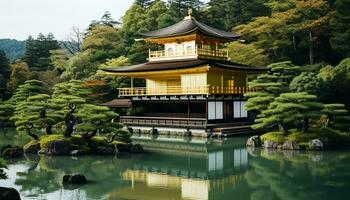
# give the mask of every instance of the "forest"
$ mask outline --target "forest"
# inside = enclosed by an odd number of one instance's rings
[[[256,128],[275,127],[278,123],[283,130],[283,123],[274,120],[278,115],[272,115],[276,110],[268,106],[291,101],[292,92],[298,93],[296,97],[315,104],[310,105],[310,116],[307,120],[300,115],[307,108],[278,110],[280,112],[291,110],[299,112],[294,113],[298,118],[288,120],[297,120],[304,119],[305,126],[313,116],[315,110],[329,113],[328,123],[333,124],[331,113],[336,109],[340,116],[346,117],[350,102],[350,60],[346,58],[350,55],[350,25],[348,27],[350,0],[251,0],[247,1],[237,0],[212,0],[204,2],[199,0],[136,0],[119,21],[112,18],[109,12],[94,21],[84,30],[73,28],[69,38],[63,42],[57,41],[52,33],[29,36],[25,43],[23,56],[10,62],[5,52],[0,50],[0,126],[14,126],[21,131],[25,131],[35,139],[37,135],[33,134],[32,130],[45,130],[45,134],[52,134],[53,128],[65,125],[64,135],[70,136],[75,126],[87,137],[92,137],[99,131],[112,132],[102,128],[108,126],[117,114],[98,104],[117,98],[117,88],[130,85],[130,80],[122,77],[111,77],[103,75],[101,68],[121,66],[145,62],[149,49],[156,49],[160,47],[137,40],[140,33],[159,29],[173,24],[183,19],[187,14],[188,8],[192,8],[194,17],[198,20],[214,27],[242,35],[240,40],[227,44],[230,60],[236,63],[258,66],[269,66],[273,73],[263,76],[249,85],[263,90],[258,94],[252,94],[249,110],[263,115]],[[315,102],[328,104],[328,110],[321,109]],[[263,100],[263,108],[256,108],[258,102]],[[280,85],[272,84],[279,79]],[[268,82],[263,87],[259,84]]]

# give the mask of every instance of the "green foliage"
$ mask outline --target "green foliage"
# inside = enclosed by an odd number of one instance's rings
[[[323,107],[322,103],[317,102],[317,97],[314,95],[310,95],[306,93],[282,93],[279,97],[275,98],[275,99],[268,107],[268,109],[262,111],[256,120],[256,123],[252,127],[256,129],[262,129],[266,128],[277,127],[285,134],[290,128],[298,128],[303,131],[307,131],[309,126],[309,119],[319,119],[321,116],[321,110]]]
[[[34,71],[44,71],[50,68],[51,67],[50,52],[52,50],[59,49],[60,47],[58,42],[51,33],[46,36],[42,34],[39,34],[37,38],[35,39],[31,37],[28,38],[26,42],[25,51],[23,58],[24,61],[28,64],[30,69]]]
[[[11,71],[10,80],[8,81],[7,86],[10,90],[14,91],[18,86],[22,84],[27,80],[28,80],[29,76],[30,73],[29,68],[27,63],[21,60],[16,60],[15,63],[11,64]]]
[[[350,120],[349,113],[344,104],[325,104],[324,108],[321,112],[327,116],[326,125],[325,123],[326,126],[331,128],[340,130],[348,132],[350,131]]]
[[[320,70],[319,76],[322,80],[322,92],[320,96],[322,100],[327,103],[341,103],[345,104],[349,109],[350,105],[350,58],[346,58],[338,65],[334,67],[328,66],[325,67]]]
[[[51,64],[58,73],[61,74],[65,71],[68,64],[68,61],[70,57],[67,53],[67,52],[61,49],[57,50],[51,50],[50,53],[50,58]]]
[[[12,121],[14,121],[17,131],[26,131],[30,136],[35,137],[31,135],[32,128],[39,129],[42,127],[39,125],[40,117],[40,113],[44,106],[38,102],[34,102],[37,100],[45,100],[50,97],[46,94],[42,94],[46,92],[42,82],[37,80],[28,80],[16,90],[15,94],[10,101],[13,101],[15,105],[15,110],[14,114],[11,118]]]
[[[233,27],[249,21],[255,17],[269,14],[269,9],[263,4],[267,1],[261,0],[253,0],[249,1],[233,0],[229,1],[225,0],[210,0],[208,3],[209,9],[205,12],[208,24],[221,29],[229,31],[232,30]]]
[[[246,24],[235,27],[236,32],[243,35],[246,40],[261,49],[272,59],[276,61],[288,59],[298,63],[305,63],[309,60],[310,64],[313,64],[314,60],[318,58],[334,61],[334,58],[328,57],[329,44],[328,44],[329,21],[333,14],[333,12],[326,0],[309,0],[305,1],[301,0],[294,0],[282,1],[272,0],[265,4],[271,9],[271,15],[257,17]],[[318,48],[313,48],[316,44]]]
[[[7,177],[6,172],[5,174],[4,169],[7,169],[7,167],[4,160],[0,159],[0,179],[6,179]]]
[[[193,16],[196,17],[200,16],[200,11],[203,5],[203,3],[199,0],[168,0],[169,7],[170,11],[175,18],[176,16],[177,21],[181,20],[186,16],[188,15],[188,10],[189,8],[193,9]]]
[[[334,6],[335,12],[336,10],[335,14],[331,20],[330,25],[332,29],[332,34],[330,42],[334,50],[346,57],[350,56],[350,43],[349,45],[350,37],[350,29],[348,25],[349,19],[350,0],[336,0]]]
[[[9,61],[4,51],[0,50],[0,99],[3,99],[8,98],[8,93],[6,85],[8,80],[9,80],[10,76],[10,70]]]
[[[123,126],[116,122],[117,114],[109,109],[108,107],[89,104],[85,104],[77,113],[76,116],[82,121],[77,125],[77,130],[83,133],[82,139],[83,138],[88,141],[97,135],[110,134],[117,134],[117,136],[124,136],[118,134],[123,133],[118,130]]]
[[[290,85],[290,88],[292,92],[305,92],[311,94],[315,94],[313,95],[319,94],[321,87],[321,80],[317,75],[316,73],[310,72],[303,72],[298,76],[294,78]]]
[[[245,96],[249,98],[245,107],[249,111],[259,114],[269,106],[269,105],[280,93],[289,92],[289,84],[293,79],[296,76],[300,73],[300,67],[294,65],[290,62],[282,62],[278,63],[275,63],[268,66],[269,72],[266,74],[259,75],[255,80],[249,82],[249,88],[255,91],[254,92],[246,93]]]
[[[9,101],[1,102],[0,100],[0,127],[8,127],[13,125],[13,123],[10,119],[14,112],[14,105]]]
[[[91,61],[104,61],[108,59],[120,56],[122,53],[121,43],[119,34],[117,29],[113,27],[107,25],[101,24],[103,25],[95,25],[87,34],[83,42],[82,46],[83,50],[91,56]]]
[[[328,138],[329,144],[334,147],[336,147],[347,146],[350,139],[349,136],[336,130],[330,128],[324,127],[322,128],[310,128],[310,130],[306,133],[300,131],[296,129],[291,129],[288,134],[284,134],[280,132],[270,132],[262,135],[261,138],[262,141],[273,141],[282,144],[287,141],[292,141],[298,143],[301,147],[306,146],[308,142],[314,139],[323,138]]]
[[[264,51],[263,50],[258,48],[252,44],[244,44],[237,42],[233,42],[228,45],[229,57],[231,62],[249,65],[256,66],[265,66],[269,63],[269,59],[268,56],[264,55]]]
[[[75,56],[69,59],[67,66],[65,70],[67,70],[62,73],[61,77],[63,80],[67,80],[76,79],[81,80],[89,77],[95,74],[98,68],[98,63],[92,62],[91,60],[91,56],[89,53],[83,52],[84,53],[79,53]]]

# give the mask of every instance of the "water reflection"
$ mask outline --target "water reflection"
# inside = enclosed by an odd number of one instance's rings
[[[96,156],[76,157],[27,157],[21,160],[14,160],[9,163],[9,179],[0,181],[0,186],[14,187],[20,191],[23,199],[105,199],[109,200],[142,199],[174,199],[199,200],[216,199],[262,200],[269,199],[273,200],[316,199],[320,200],[333,199],[348,199],[350,182],[350,155],[348,151],[317,152],[279,151],[255,149],[245,149],[244,144],[246,138],[233,138],[225,140],[201,139],[188,139],[173,137],[160,137],[138,136],[133,138],[134,141],[143,145],[149,153],[138,155],[118,155],[118,157],[100,157]],[[61,183],[62,176],[69,173],[82,173],[91,181],[87,185],[77,188],[64,188]]]

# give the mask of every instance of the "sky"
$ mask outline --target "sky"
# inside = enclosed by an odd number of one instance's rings
[[[25,40],[29,35],[36,36],[40,33],[48,34],[49,33],[53,33],[58,40],[64,40],[68,38],[73,26],[78,27],[82,30],[86,28],[92,20],[100,19],[103,14],[107,11],[111,12],[114,19],[119,20],[125,12],[132,4],[135,0],[0,0],[0,38],[7,38],[21,40]]]

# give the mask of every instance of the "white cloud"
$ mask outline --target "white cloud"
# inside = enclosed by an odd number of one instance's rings
[[[45,34],[51,32],[60,40],[65,39],[74,25],[82,29],[86,28],[91,21],[100,18],[105,11],[110,11],[115,19],[119,20],[120,18],[131,5],[134,0],[0,0],[0,38],[13,38],[22,40],[26,39],[29,35],[35,36],[41,32]]]

